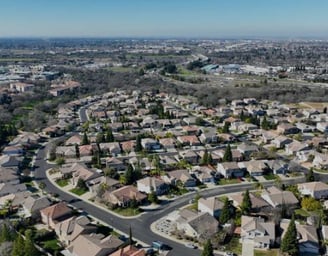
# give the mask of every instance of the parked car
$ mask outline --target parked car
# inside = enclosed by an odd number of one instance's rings
[[[197,247],[197,246],[191,243],[186,243],[185,246],[192,249],[196,249]]]

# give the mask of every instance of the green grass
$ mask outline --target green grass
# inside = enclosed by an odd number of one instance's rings
[[[57,251],[61,249],[62,248],[59,244],[58,240],[57,239],[53,239],[51,240],[45,241],[41,243],[42,247],[46,250]]]
[[[225,249],[226,251],[230,251],[238,255],[241,255],[242,253],[242,245],[239,241],[239,237],[235,236],[233,237],[232,238],[229,243],[225,245]]]
[[[276,175],[272,173],[268,173],[264,175],[263,175],[266,180],[274,180],[276,177]]]
[[[296,215],[299,215],[305,217],[309,217],[310,215],[306,210],[302,209],[296,209],[295,212]]]
[[[136,69],[132,67],[114,66],[116,67],[108,67],[107,69],[110,71],[120,73],[125,73],[129,72],[136,71]]]
[[[218,184],[221,185],[223,185],[236,184],[241,182],[237,179],[220,179]]]
[[[69,191],[75,194],[80,196],[87,192],[87,190],[82,188],[74,188]]]
[[[127,207],[129,208],[117,208],[113,210],[116,213],[123,216],[135,216],[141,213],[141,210],[138,208],[133,208]]]
[[[262,250],[254,250],[254,256],[278,256],[279,254],[279,250],[277,249],[273,249],[269,250],[266,250],[268,251]]]
[[[64,187],[68,185],[69,183],[69,179],[60,179],[56,180],[56,182],[60,187]]]

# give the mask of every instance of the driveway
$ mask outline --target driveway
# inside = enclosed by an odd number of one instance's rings
[[[245,239],[242,245],[242,256],[254,256],[254,245],[253,241],[247,241]]]

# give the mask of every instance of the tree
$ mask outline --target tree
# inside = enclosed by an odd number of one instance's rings
[[[76,143],[75,145],[75,154],[77,159],[81,158],[80,157],[80,152],[79,147]]]
[[[140,135],[139,134],[136,138],[135,152],[139,152],[142,151],[142,147],[141,142],[142,136]]]
[[[204,165],[210,164],[210,156],[211,154],[207,151],[209,150],[205,149],[203,157],[202,156],[201,164]]]
[[[314,211],[322,209],[322,207],[321,203],[314,198],[312,197],[304,197],[301,202],[301,204],[302,208],[308,211]]]
[[[131,225],[129,228],[129,245],[133,245],[134,243],[133,238]]]
[[[112,132],[112,130],[109,126],[106,132],[106,137],[105,135],[106,142],[114,142],[114,136]]]
[[[102,143],[106,141],[106,140],[105,136],[103,132],[99,132],[96,137],[96,143]]]
[[[148,201],[152,203],[157,204],[159,202],[158,197],[155,191],[152,189],[151,193],[148,194]]]
[[[299,251],[297,237],[297,231],[295,223],[294,214],[289,224],[286,232],[282,240],[281,245],[281,251],[291,256],[295,256],[299,255]]]
[[[247,189],[243,196],[243,200],[241,204],[241,208],[242,214],[249,214],[251,210],[252,206],[252,203],[250,197],[249,190]]]
[[[131,164],[129,164],[127,169],[124,175],[125,185],[129,185],[133,184],[134,180],[134,172],[133,168]]]
[[[87,135],[85,131],[84,133],[81,144],[84,145],[88,145],[89,144],[89,140]]]
[[[309,172],[306,174],[305,179],[306,177],[306,182],[311,182],[315,181],[315,178],[314,173],[312,168],[310,168]]]
[[[25,232],[24,252],[26,256],[35,256],[39,254],[39,252],[36,248],[34,244],[32,234],[32,230],[28,229]]]
[[[86,190],[88,189],[84,180],[80,178],[79,178],[77,182],[77,186],[76,184],[77,188],[78,188]]]
[[[230,127],[230,122],[225,122],[223,128],[222,129],[222,133],[229,133]]]
[[[107,168],[109,167],[105,168],[104,172],[104,176],[109,177],[113,179],[119,179],[119,175],[117,171],[118,170],[116,170],[113,168]]]
[[[265,130],[269,130],[270,128],[270,124],[267,120],[266,116],[264,116],[264,117],[261,124],[261,128]]]
[[[204,245],[204,248],[202,253],[201,256],[214,256],[213,249],[213,247],[210,239],[208,239]]]
[[[228,144],[225,150],[225,152],[223,158],[223,162],[231,162],[233,159],[232,153],[231,149],[230,144]]]
[[[19,233],[16,238],[13,244],[13,248],[11,256],[24,256],[26,255],[24,251],[24,240],[21,234]]]
[[[231,218],[230,203],[230,202],[227,197],[226,199],[225,197],[224,201],[224,205],[220,214],[219,219],[220,224],[224,224],[228,222]]]
[[[12,241],[13,237],[12,236],[12,231],[11,231],[6,223],[4,223],[1,228],[0,241],[0,243],[2,243],[6,241]]]

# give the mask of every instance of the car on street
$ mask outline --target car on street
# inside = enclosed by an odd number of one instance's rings
[[[195,249],[197,248],[197,246],[191,243],[187,243],[184,245],[188,248]]]

